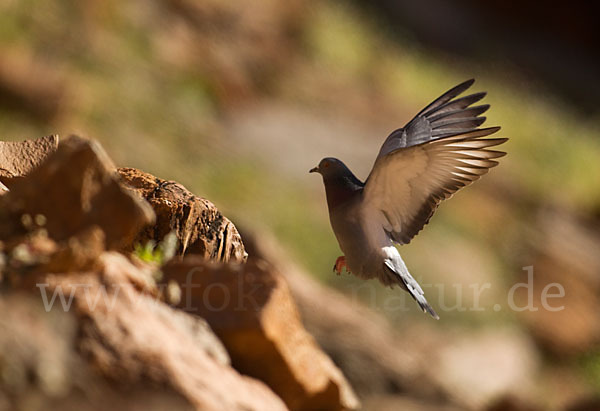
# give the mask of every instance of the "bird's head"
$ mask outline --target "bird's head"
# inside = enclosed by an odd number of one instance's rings
[[[356,193],[361,191],[365,184],[358,180],[355,176],[342,161],[335,158],[328,157],[321,160],[318,166],[308,171],[311,172],[316,172],[322,175],[330,211],[354,197]]]
[[[346,176],[351,175],[351,172],[343,162],[335,158],[328,157],[321,160],[318,166],[313,168],[309,171],[310,173],[317,172],[323,176],[324,180],[340,178]]]

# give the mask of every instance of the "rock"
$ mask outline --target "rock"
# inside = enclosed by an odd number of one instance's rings
[[[285,402],[288,407],[293,410],[325,409],[329,410],[358,408],[358,402],[351,388],[340,371],[318,347],[311,336],[303,329],[297,309],[284,280],[274,268],[262,260],[249,260],[246,265],[209,263],[199,256],[187,256],[181,261],[171,261],[162,268],[166,281],[176,281],[182,289],[182,299],[178,306],[188,312],[196,313],[205,318],[225,345],[232,359],[232,365],[241,372],[266,382]]]
[[[3,314],[0,320],[0,371],[3,377],[0,381],[0,409],[5,410],[27,409],[33,411],[40,411],[50,409],[96,411],[111,409],[122,410],[126,409],[163,410],[169,409],[190,410],[194,408],[189,400],[169,387],[157,385],[148,380],[132,381],[122,381],[106,378],[93,368],[78,349],[79,320],[73,310],[64,311],[58,301],[50,311],[45,309],[39,294],[22,291],[9,291],[0,296],[0,308]]]
[[[105,251],[104,242],[104,234],[97,226],[93,226],[70,237],[68,241],[57,242],[48,237],[43,229],[33,231],[23,238],[21,242],[8,248],[7,255],[4,260],[5,265],[3,269],[6,280],[14,287],[34,287],[39,275],[50,273],[62,273],[74,271],[84,271],[93,270],[99,267],[99,257]]]
[[[57,135],[52,135],[33,140],[29,140],[10,142],[0,141],[0,177],[6,182],[6,178],[21,177],[26,175],[43,162],[47,156],[57,149],[59,140]]]
[[[115,167],[100,145],[96,142],[73,136],[62,142],[56,152],[50,155],[46,161],[23,178],[14,181],[10,187],[10,192],[0,197],[0,240],[5,240],[19,234],[26,234],[33,222],[43,226],[49,237],[57,241],[65,241],[74,235],[94,225],[100,227],[104,233],[106,246],[111,249],[116,249],[132,242],[142,227],[154,221],[154,214],[150,206],[137,196],[122,188],[115,173]]]
[[[45,310],[38,295],[15,291],[5,291],[0,297],[0,308],[2,312],[0,319],[0,373],[4,376],[0,381],[0,409],[10,409],[8,403],[10,394],[20,394],[24,396],[30,393],[31,385],[36,384],[39,391],[48,396],[63,395],[71,389],[71,373],[79,359],[72,356],[72,343],[78,330],[74,315],[56,309]]]
[[[167,233],[174,231],[179,242],[179,254],[199,254],[210,260],[226,262],[244,262],[247,256],[241,237],[232,222],[222,215],[210,201],[196,196],[190,192],[182,185],[172,181],[166,181],[136,169],[130,168],[120,168],[118,171],[123,181],[130,190],[148,201],[156,213],[156,223],[142,231],[131,244],[145,244],[151,240],[157,243],[161,241]]]
[[[94,364],[104,373],[113,377],[137,380],[143,376],[159,382],[167,382],[184,395],[198,409],[268,409],[273,410],[285,409],[281,401],[262,384],[240,375],[225,365],[227,355],[216,337],[202,337],[198,334],[211,332],[205,324],[189,327],[191,320],[202,324],[202,320],[177,311],[136,290],[122,273],[138,270],[131,266],[124,257],[117,254],[106,254],[103,260],[105,277],[75,280],[71,277],[57,277],[60,281],[49,281],[54,288],[62,284],[63,290],[69,290],[70,285],[81,283],[91,285],[89,292],[85,293],[80,289],[76,289],[78,311],[92,321],[84,329],[89,332],[88,337],[100,334],[101,338],[84,338],[82,349],[90,355]],[[103,285],[114,298],[101,299],[93,309],[88,301],[97,301],[90,297],[103,292]]]
[[[286,410],[284,403],[261,382],[240,375],[228,365],[229,356],[204,320],[171,308],[154,297],[157,291],[149,269],[136,267],[119,253],[103,253],[99,260],[99,268],[94,271],[36,275],[37,283],[34,288],[7,289],[0,297],[0,307],[3,313],[0,323],[0,369],[3,377],[0,381],[0,405],[9,409],[23,408],[38,410],[51,408],[87,410],[115,409]]]
[[[49,255],[47,260],[41,266],[37,268],[37,272],[44,273],[63,273],[71,271],[85,271],[97,268],[100,255],[105,251],[105,238],[104,233],[98,226],[94,225],[70,237],[68,241],[62,243]]]
[[[156,286],[157,267],[106,249],[124,249],[132,245],[142,227],[154,221],[155,216],[151,206],[135,192],[122,184],[113,164],[97,143],[73,136],[65,141],[37,167],[22,171],[27,175],[17,178],[11,173],[10,190],[0,197],[0,306],[4,313],[0,323],[0,409],[107,409],[286,410],[284,402],[260,381],[241,375],[230,366],[230,357],[205,320],[168,306],[159,297],[177,300],[177,284],[169,282],[166,291]],[[195,233],[187,248],[200,248],[214,258],[223,260],[239,258],[244,249],[236,229],[209,202],[192,196],[180,185],[166,182],[157,192],[157,199],[193,197],[177,210],[191,213],[196,219],[187,219],[184,234]]]
[[[133,243],[141,227],[154,221],[154,212],[146,201],[122,185],[112,163],[97,143],[72,136],[63,142],[42,164],[23,177],[11,179],[10,191],[0,198],[1,283],[0,306],[3,310],[0,329],[0,409],[99,409],[114,408],[230,410],[285,410],[285,404],[262,382],[241,375],[230,366],[230,359],[222,344],[202,318],[173,309],[159,299],[162,294],[155,282],[155,266],[137,260],[135,265],[122,254],[104,251],[108,248],[120,249]],[[206,233],[215,233],[206,227]]]

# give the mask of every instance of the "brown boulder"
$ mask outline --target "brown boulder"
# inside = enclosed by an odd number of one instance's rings
[[[134,267],[122,254],[104,253],[99,259],[99,268],[93,271],[58,274],[36,275],[37,283],[34,287],[6,290],[0,298],[3,316],[0,320],[0,369],[4,378],[0,382],[0,403],[11,409],[24,408],[36,410],[49,408],[72,409],[117,409],[278,410],[285,410],[284,403],[262,383],[240,375],[228,365],[228,355],[205,321],[172,308],[154,298],[157,291],[149,268]]]
[[[101,277],[88,277],[84,274],[78,279],[62,276],[49,281],[55,287],[62,284],[64,290],[68,290],[72,284],[84,283],[90,286],[89,292],[75,288],[77,311],[91,321],[83,327],[88,333],[82,344],[84,351],[90,355],[94,364],[103,372],[113,377],[137,379],[143,375],[157,382],[164,382],[171,385],[185,396],[198,409],[240,409],[285,409],[279,399],[260,383],[241,376],[227,366],[227,356],[218,339],[211,335],[210,329],[202,320],[174,310],[144,293],[139,293],[128,278],[139,274],[139,270],[130,264],[123,256],[116,254],[107,254],[103,257],[104,269]],[[99,299],[99,304],[91,309],[89,302],[103,292],[105,286],[114,299]]]
[[[10,142],[0,141],[0,177],[6,181],[6,178],[21,177],[27,174],[42,163],[46,157],[57,149],[59,140],[57,135],[52,135],[33,140],[29,140]]]
[[[0,287],[0,307],[3,313],[0,329],[0,409],[56,409],[89,410],[113,408],[120,409],[285,410],[285,404],[262,382],[241,375],[229,365],[231,359],[204,319],[168,307],[159,297],[175,298],[177,285],[169,284],[166,291],[159,290],[156,284],[156,267],[134,259],[135,265],[122,254],[105,251],[107,247],[121,249],[132,244],[142,226],[153,221],[154,213],[146,201],[122,185],[111,162],[97,143],[71,136],[39,166],[22,178],[10,178],[10,191],[0,198]],[[197,228],[199,235],[218,237],[223,241],[229,237],[217,230],[233,227],[216,223],[218,210],[206,206],[208,218],[195,221],[202,224],[212,221],[213,227]]]
[[[5,240],[19,234],[27,234],[33,222],[42,226],[49,236],[56,241],[68,240],[73,235],[95,225],[101,227],[108,248],[119,248],[126,244],[130,244],[141,228],[154,220],[154,213],[148,204],[122,187],[114,171],[115,167],[102,148],[97,142],[73,136],[62,142],[57,150],[44,162],[25,177],[11,181],[10,192],[0,197],[0,240]]]
[[[210,260],[226,262],[244,262],[247,256],[240,236],[236,228],[231,221],[224,217],[212,203],[191,193],[181,184],[171,181],[166,181],[136,169],[130,168],[118,168],[122,180],[130,190],[148,201],[156,213],[156,223],[145,228],[130,245],[139,244],[145,244],[151,240],[158,244],[168,233],[175,231],[179,244],[179,253],[198,254]]]
[[[251,260],[245,265],[209,263],[197,256],[187,256],[181,261],[170,261],[163,269],[166,281],[176,281],[182,289],[182,298],[178,306],[189,312],[197,313],[206,319],[225,345],[231,357],[234,367],[243,373],[257,378],[267,383],[285,402],[291,410],[325,409],[329,410],[357,408],[358,402],[351,388],[340,371],[326,354],[322,352],[313,339],[302,326],[298,312],[285,281],[275,269],[264,261]]]

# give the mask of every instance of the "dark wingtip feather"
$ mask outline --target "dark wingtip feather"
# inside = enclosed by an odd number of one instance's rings
[[[472,85],[474,84],[475,80],[476,79],[473,78],[469,79],[458,85],[461,86],[465,85],[467,89],[468,88]]]
[[[451,97],[453,98],[461,94],[473,85],[475,81],[476,80],[472,78],[463,82],[452,88],[443,95],[453,96]]]
[[[470,99],[474,100],[470,103],[472,104],[475,102],[482,100],[483,98],[487,96],[487,91],[480,91],[482,92],[477,92],[473,94],[462,97],[465,99]]]
[[[448,90],[418,113],[416,117],[433,111],[444,104],[461,94],[466,90],[471,87],[475,80],[473,79],[469,79]]]
[[[482,114],[488,111],[490,108],[491,107],[490,104],[481,104],[483,105],[473,107],[474,110],[478,110],[476,111],[480,114]]]

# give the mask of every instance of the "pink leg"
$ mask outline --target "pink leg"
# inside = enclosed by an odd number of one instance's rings
[[[345,268],[347,272],[348,270],[347,268],[345,256],[341,256],[337,258],[333,268],[333,271],[336,272],[337,275],[341,275],[341,271]]]

